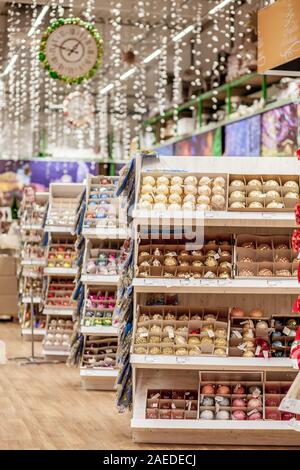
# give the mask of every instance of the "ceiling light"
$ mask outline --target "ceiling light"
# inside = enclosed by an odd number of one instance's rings
[[[100,94],[105,94],[109,92],[109,91],[113,89],[114,85],[115,84],[110,83],[112,84],[109,84],[100,91]]]
[[[50,5],[45,5],[42,9],[39,15],[36,19],[28,33],[27,36],[30,37],[32,36],[38,27],[41,23],[43,19],[47,13],[50,7]]]
[[[130,69],[126,72],[120,76],[120,80],[125,80],[135,73],[136,69],[136,67],[135,67],[131,69]]]
[[[231,0],[224,0],[222,1],[208,12],[209,15],[213,15],[214,14],[225,7],[227,5],[231,2],[233,1]]]
[[[173,41],[176,42],[186,35],[194,30],[195,26],[196,25],[190,25],[183,30],[178,33],[174,36],[172,38]]]
[[[7,65],[3,73],[2,72],[2,76],[4,76],[10,73],[12,70],[18,58],[18,54],[16,54],[11,58],[10,62]]]
[[[146,64],[150,62],[154,59],[161,54],[162,50],[161,49],[157,49],[143,60],[143,63]]]

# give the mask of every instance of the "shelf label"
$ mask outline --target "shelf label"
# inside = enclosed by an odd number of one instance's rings
[[[176,356],[176,363],[182,364],[184,363],[188,363],[189,361],[190,360],[186,357],[182,357]]]
[[[155,362],[155,358],[151,356],[145,355],[144,360],[144,361],[149,363],[153,363]]]

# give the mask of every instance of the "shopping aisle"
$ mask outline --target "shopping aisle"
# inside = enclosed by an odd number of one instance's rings
[[[78,370],[69,368],[64,365],[26,366],[21,368],[16,362],[8,362],[8,364],[0,367],[0,450],[19,449],[95,449],[166,449],[166,446],[134,444],[131,439],[128,414],[119,415],[116,411],[113,392],[98,392],[84,391],[80,389]],[[28,354],[30,350],[30,344],[21,340],[19,324],[0,323],[0,339],[4,340],[6,344],[8,357],[15,355]],[[189,449],[189,446],[168,446],[169,449]],[[223,449],[227,447],[196,447],[200,449]],[[36,343],[37,353],[41,347],[41,343]]]
[[[113,448],[126,449],[143,447],[134,445],[131,440],[128,414],[118,415],[114,402],[114,393],[84,391],[80,389],[79,375],[77,369],[68,368],[65,364],[59,365],[41,365],[20,367],[16,362],[8,362],[8,364],[0,367],[0,449],[108,449]],[[16,355],[29,354],[31,344],[20,340],[20,325],[0,322],[0,338],[5,341],[8,357]],[[41,343],[36,343],[37,354],[41,348]]]

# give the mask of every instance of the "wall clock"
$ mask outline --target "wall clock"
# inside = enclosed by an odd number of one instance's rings
[[[78,18],[62,18],[57,20],[48,27],[41,40],[39,59],[52,78],[62,80],[68,83],[81,83],[83,80],[91,78],[96,72],[100,65],[103,54],[103,41],[100,34],[93,25]]]
[[[84,127],[89,126],[92,120],[93,116],[94,109],[92,96],[86,93],[82,93],[78,91],[69,94],[64,100],[63,105],[64,115],[69,126],[73,128],[80,128]]]

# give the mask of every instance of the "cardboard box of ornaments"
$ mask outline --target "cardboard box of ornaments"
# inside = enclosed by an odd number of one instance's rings
[[[18,312],[18,294],[17,271],[17,260],[13,253],[8,250],[1,250],[0,253],[0,315],[11,316],[17,316]]]

